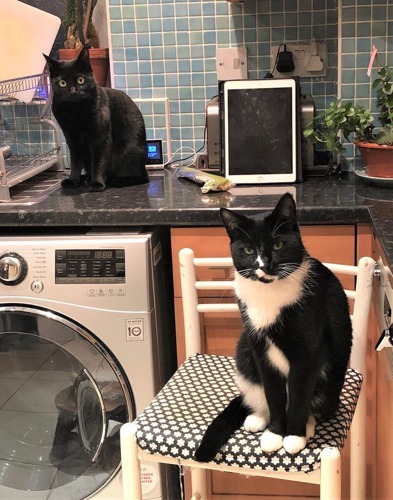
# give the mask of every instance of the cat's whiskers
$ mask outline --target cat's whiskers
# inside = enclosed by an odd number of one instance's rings
[[[307,268],[307,272],[305,275],[301,272],[296,272],[301,270],[302,265],[297,262],[291,263],[282,263],[277,266],[278,270],[277,275],[279,280],[290,280],[297,286],[305,291],[309,291],[310,286],[307,282],[308,277],[310,270],[310,265],[306,264]],[[299,301],[300,302],[302,301],[302,297],[304,297],[304,294],[302,294]]]
[[[310,291],[311,287],[317,285],[318,283],[316,279],[314,279],[314,276],[316,276],[316,274],[311,265],[309,271],[307,274],[304,281],[304,286],[307,291]]]
[[[222,299],[227,296],[226,294],[228,294],[229,297],[236,297],[236,295],[234,289],[229,287],[224,289],[223,290],[220,298]],[[233,270],[228,276],[225,281],[232,282],[234,281],[236,270]]]
[[[284,263],[282,264],[278,264],[277,269],[277,275],[279,279],[283,279],[287,277],[294,277],[290,276],[298,269],[299,269],[299,264],[297,263]]]
[[[287,278],[293,280],[297,284],[302,287],[305,292],[309,292],[316,283],[313,277],[314,273],[312,267],[313,266],[308,266],[308,270],[306,276],[301,276],[295,273],[300,267],[298,263],[287,263],[285,264],[280,264],[278,267],[282,266],[282,269],[279,270],[279,274],[282,279],[286,279]],[[300,302],[302,302],[303,298],[300,298]],[[304,294],[303,292],[302,296],[304,299]]]
[[[291,276],[298,268],[299,270],[299,264],[296,262],[287,262],[284,264],[278,264],[277,269],[277,276],[280,278],[285,278]]]
[[[239,271],[238,269],[237,273],[240,275],[245,278],[251,278],[253,275],[254,271],[255,270],[251,267]]]
[[[282,278],[280,277],[281,279],[286,279],[290,280],[296,284],[296,285],[301,286],[302,282],[302,278],[292,274],[294,273],[286,273],[288,274],[283,274]]]

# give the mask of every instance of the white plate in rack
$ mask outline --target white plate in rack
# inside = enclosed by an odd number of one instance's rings
[[[354,172],[357,176],[361,178],[369,181],[375,184],[383,186],[387,186],[389,185],[393,186],[393,178],[389,178],[377,177],[370,176],[363,170],[354,170]]]

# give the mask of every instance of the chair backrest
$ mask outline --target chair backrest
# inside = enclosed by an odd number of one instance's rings
[[[195,258],[193,249],[185,248],[179,251],[179,256],[183,309],[185,332],[186,358],[201,351],[200,313],[219,312],[226,313],[239,311],[236,302],[230,303],[217,301],[213,303],[201,303],[198,292],[202,290],[215,290],[223,292],[234,289],[234,281],[198,281],[197,276],[197,268],[201,267],[222,268],[233,268],[233,262],[231,258]],[[371,301],[373,273],[375,264],[374,260],[368,257],[363,257],[356,266],[340,264],[323,263],[337,275],[351,275],[356,277],[356,285],[353,290],[345,289],[345,293],[352,304],[353,345],[350,365],[365,376],[368,318]]]

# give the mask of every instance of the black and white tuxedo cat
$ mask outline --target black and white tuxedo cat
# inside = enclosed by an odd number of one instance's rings
[[[336,412],[352,345],[352,329],[347,299],[339,280],[319,261],[309,256],[302,242],[298,225],[295,202],[290,194],[285,194],[272,212],[262,220],[241,215],[225,208],[221,208],[221,216],[231,241],[231,251],[235,268],[235,289],[244,327],[236,352],[236,380],[240,393],[209,426],[195,455],[198,461],[210,461],[234,431],[242,425],[250,432],[262,431],[260,441],[262,451],[271,452],[283,447],[289,454],[297,453],[305,447],[308,439],[313,434],[316,421],[328,419]]]

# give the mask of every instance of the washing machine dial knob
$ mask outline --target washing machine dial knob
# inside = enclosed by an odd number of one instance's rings
[[[27,264],[23,257],[16,253],[9,252],[0,256],[0,282],[6,285],[15,285],[21,282],[25,277],[27,273]]]

